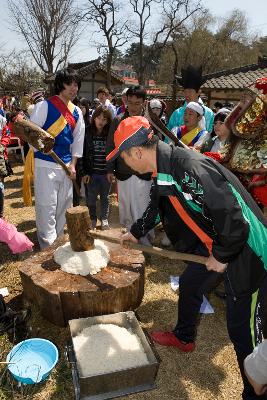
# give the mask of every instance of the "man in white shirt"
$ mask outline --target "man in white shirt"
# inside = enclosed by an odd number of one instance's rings
[[[84,130],[84,121],[81,110],[71,102],[76,96],[80,87],[80,81],[75,71],[68,69],[64,69],[57,72],[55,79],[55,91],[56,95],[37,103],[31,116],[31,121],[35,123],[52,135],[55,139],[54,151],[69,168],[71,173],[70,179],[66,174],[62,167],[54,161],[52,157],[39,151],[34,150],[35,164],[34,179],[36,222],[38,239],[41,249],[51,245],[58,237],[64,233],[65,217],[65,213],[72,203],[72,180],[75,180],[76,174],[75,169],[77,158],[82,157],[83,152]]]
[[[108,97],[109,97],[109,93],[108,89],[104,87],[100,87],[97,91],[97,97],[102,105],[109,109],[109,110],[111,113],[113,119],[116,115],[116,108],[110,101]]]

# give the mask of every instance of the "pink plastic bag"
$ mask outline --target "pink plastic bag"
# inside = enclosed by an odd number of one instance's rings
[[[21,253],[27,251],[32,251],[32,248],[34,244],[28,239],[26,235],[20,232],[18,232],[15,226],[7,222],[3,219],[0,218],[0,241],[6,243],[12,252],[14,254]]]

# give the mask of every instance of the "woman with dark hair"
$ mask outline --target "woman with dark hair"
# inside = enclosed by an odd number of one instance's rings
[[[88,206],[93,228],[96,228],[97,220],[96,206],[97,196],[100,195],[100,211],[101,229],[104,230],[109,229],[108,219],[109,207],[109,202],[108,197],[111,185],[107,178],[106,159],[106,145],[107,137],[112,118],[111,112],[105,107],[99,105],[96,109],[92,117],[91,123],[86,130],[84,142],[83,157],[78,160],[78,172],[82,177],[83,182],[85,186],[86,200]]]
[[[207,152],[218,153],[220,149],[221,149],[228,138],[230,131],[225,127],[224,122],[227,116],[230,112],[230,110],[226,109],[221,109],[215,114],[214,121],[213,131],[210,138],[206,141],[204,142],[202,147],[201,148],[201,153]]]

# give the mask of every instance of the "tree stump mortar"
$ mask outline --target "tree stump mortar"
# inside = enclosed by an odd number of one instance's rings
[[[56,240],[53,245],[42,251],[33,255],[22,263],[19,269],[25,298],[31,302],[38,305],[43,316],[52,323],[59,326],[66,326],[70,319],[108,314],[135,309],[141,304],[144,292],[144,257],[141,251],[123,248],[119,245],[105,241],[110,253],[110,261],[108,266],[95,275],[82,276],[71,274],[61,271],[60,267],[54,260],[54,251],[69,240],[68,234]],[[113,237],[120,237],[120,231],[112,229],[104,233]]]

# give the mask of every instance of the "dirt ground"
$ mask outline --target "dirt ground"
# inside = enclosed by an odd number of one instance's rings
[[[210,301],[215,310],[215,314],[201,315],[195,352],[188,354],[182,354],[177,349],[155,346],[161,359],[160,366],[156,381],[156,389],[124,397],[121,399],[136,400],[215,400],[230,400],[241,399],[242,386],[233,347],[228,337],[225,318],[225,305],[224,301],[211,294]],[[32,311],[29,336],[46,338],[53,341],[58,347],[60,352],[60,360],[46,383],[20,388],[9,377],[5,368],[0,369],[0,399],[69,400],[75,399],[69,364],[66,360],[64,353],[65,345],[70,339],[68,329],[60,328],[55,326],[43,319],[36,307],[31,305]],[[153,256],[147,260],[145,293],[142,304],[138,309],[138,315],[141,321],[141,326],[149,330],[160,328],[172,328],[176,322],[177,310],[177,294],[172,291],[170,285],[170,275],[180,275],[184,268],[184,264],[170,261],[159,257]],[[35,215],[33,207],[24,207],[22,201],[22,166],[17,165],[14,169],[15,174],[6,180],[5,203],[5,215],[7,220],[16,225],[19,231],[25,232],[36,245]],[[0,243],[0,273],[0,288],[7,286],[10,293],[6,300],[12,308],[18,308],[23,306],[23,292],[20,280],[18,269],[21,262],[32,255],[28,253],[20,256],[11,254],[6,245]],[[4,361],[8,352],[12,347],[12,339],[5,335],[0,337],[0,361]],[[110,219],[112,225],[118,223],[118,210],[113,196]]]

